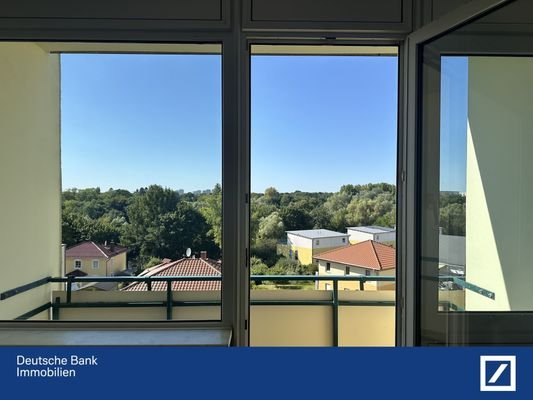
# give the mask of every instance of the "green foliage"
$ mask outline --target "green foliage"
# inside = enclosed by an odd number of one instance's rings
[[[261,239],[254,242],[251,247],[251,255],[259,258],[263,260],[267,265],[271,266],[275,264],[279,258],[277,254],[277,240],[273,239]]]
[[[153,267],[157,265],[161,264],[162,260],[160,258],[154,257],[152,257],[143,265],[142,270]]]
[[[280,210],[280,214],[283,224],[288,231],[297,230],[312,229],[313,225],[313,220],[310,214],[306,211],[296,205],[292,205],[292,204]]]
[[[282,219],[279,214],[280,213],[276,211],[265,217],[261,218],[259,225],[257,236],[258,239],[279,239],[283,237],[285,229]]]
[[[466,214],[466,204],[448,203],[446,206],[440,209],[440,225],[442,228],[442,233],[446,235],[450,235],[465,236]]]
[[[268,275],[269,273],[269,267],[259,258],[255,256],[252,256],[250,262],[251,267],[250,270],[250,274],[253,275]]]
[[[220,248],[222,247],[222,191],[221,186],[217,184],[211,193],[203,198],[201,202],[200,211],[210,227],[208,234],[213,240],[216,245]]]
[[[63,193],[62,241],[69,246],[85,240],[92,240],[100,243],[113,241],[129,247],[129,260],[133,259],[138,266],[145,266],[153,258],[181,258],[189,246],[197,252],[207,250],[210,257],[217,259],[220,255],[220,249],[215,242],[215,238],[221,241],[221,190],[219,185],[212,191],[206,191],[193,194],[189,193],[181,195],[176,191],[155,185],[145,188],[141,188],[134,193],[124,190],[110,190],[102,193],[99,188],[78,190],[74,188]],[[215,225],[208,222],[201,211],[206,212]]]

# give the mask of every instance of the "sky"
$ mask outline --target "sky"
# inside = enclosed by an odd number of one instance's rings
[[[140,55],[62,54],[61,60],[62,177],[64,189],[89,187],[135,189],[153,184],[189,191],[209,189],[221,181],[222,118],[221,91],[221,57],[216,55]],[[297,190],[335,192],[343,185],[376,182],[395,183],[396,168],[397,114],[397,57],[339,56],[253,56],[251,84],[252,172],[252,191],[259,192],[272,185],[282,192]]]
[[[441,191],[453,191],[466,192],[466,157],[468,98],[468,57],[458,56],[443,56],[441,60],[441,99],[440,132],[440,185]]]

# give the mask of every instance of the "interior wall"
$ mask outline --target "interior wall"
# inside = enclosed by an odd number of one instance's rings
[[[2,193],[2,206],[0,210],[0,251],[2,255],[0,287],[1,292],[50,276],[59,276],[61,263],[60,246],[60,136],[59,103],[59,55],[50,55],[33,43],[0,43],[0,77],[1,81],[0,100],[0,186]],[[5,320],[14,318],[50,301],[50,287],[46,285],[0,302],[0,319]]]
[[[533,269],[531,265],[531,239],[533,235],[533,169],[531,165],[531,152],[533,148],[533,114],[531,110],[533,98],[533,57],[469,57],[468,100],[466,236],[466,273],[467,281],[495,293],[495,301],[470,290],[466,291],[466,309],[470,311],[510,311],[533,310]]]

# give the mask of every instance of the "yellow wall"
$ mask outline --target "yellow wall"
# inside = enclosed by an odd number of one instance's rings
[[[252,306],[250,321],[250,346],[329,346],[333,345],[332,320],[332,308],[328,306]],[[340,306],[339,311],[339,346],[394,346],[395,340],[395,306]],[[251,300],[295,300],[300,299],[327,300],[331,299],[331,292],[321,291],[253,291]],[[394,291],[375,292],[339,292],[339,300],[375,301],[379,300],[394,301]]]
[[[91,276],[110,276],[117,272],[124,270],[126,267],[126,253],[124,252],[115,256],[110,259],[103,257],[96,258],[92,257],[83,257],[79,258],[75,257],[66,257],[66,274],[74,270],[74,260],[81,260],[82,267],[81,270]],[[99,260],[99,268],[95,269],[92,268],[92,260]],[[106,262],[107,264],[107,270],[106,267]]]
[[[108,259],[104,257],[95,258],[97,257],[66,257],[66,273],[72,272],[74,269],[74,260],[81,260],[81,270],[91,276],[111,276],[116,272],[123,271],[126,267],[126,253],[122,253]],[[99,267],[95,269],[93,267],[93,260],[101,261]],[[107,264],[107,270],[106,267],[106,262]]]
[[[57,276],[61,274],[60,155],[59,84],[59,56],[46,53],[33,43],[0,43],[0,187],[2,191],[0,214],[0,250],[3,260],[0,266],[0,292],[49,276]],[[49,301],[51,285],[46,285],[0,302],[0,319],[12,319]],[[48,315],[42,312],[44,318]]]
[[[312,249],[308,247],[295,246],[293,245],[290,247],[292,251],[292,256],[294,260],[295,251],[298,251],[298,259],[301,264],[305,265],[312,264],[314,261],[313,257],[321,253],[332,250],[343,246],[339,246],[323,248]]]
[[[466,275],[469,282],[495,293],[495,300],[489,299],[470,290],[466,291],[466,310],[471,311],[533,311],[533,269],[531,265],[531,239],[533,235],[533,164],[531,156],[533,148],[533,115],[532,111],[533,97],[533,59],[529,57],[470,57],[468,75],[467,175],[466,184],[467,193],[466,210]]]

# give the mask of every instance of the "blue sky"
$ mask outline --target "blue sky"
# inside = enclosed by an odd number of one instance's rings
[[[442,191],[453,191],[466,192],[466,149],[468,101],[468,57],[454,56],[446,56],[441,58],[441,93],[440,156],[440,187]]]
[[[131,190],[151,184],[158,184],[176,189],[193,190],[212,188],[221,178],[221,57],[213,55],[116,55],[62,54],[62,171],[64,188],[78,187],[123,188]],[[252,61],[252,190],[257,192],[273,185],[281,191],[337,191],[341,185],[374,182],[395,182],[397,113],[397,57],[337,56],[253,56]]]

